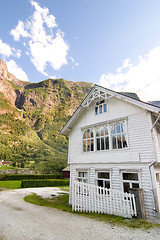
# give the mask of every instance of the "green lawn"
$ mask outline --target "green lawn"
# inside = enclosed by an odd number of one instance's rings
[[[16,168],[11,166],[5,165],[1,165],[0,168],[0,170],[11,170]]]
[[[148,229],[154,227],[154,226],[159,227],[160,227],[160,225],[158,224],[153,224],[144,220],[140,219],[126,219],[122,217],[118,216],[103,214],[94,213],[76,212],[72,212],[72,210],[71,206],[68,206],[69,195],[68,194],[64,194],[57,196],[53,196],[53,198],[51,199],[44,199],[39,196],[35,194],[33,194],[25,197],[24,200],[30,203],[38,205],[47,207],[56,208],[60,210],[70,212],[70,213],[82,215],[82,216],[94,219],[97,221],[102,221],[109,224],[114,225],[118,225],[127,227],[135,229],[137,228]]]
[[[0,181],[0,188],[15,189],[21,188],[21,181],[17,180],[13,181]]]

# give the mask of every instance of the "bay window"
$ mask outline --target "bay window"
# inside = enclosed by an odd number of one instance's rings
[[[100,151],[109,150],[124,149],[128,147],[127,138],[126,126],[125,121],[117,121],[119,122],[110,123],[106,123],[108,124],[98,126],[94,126],[83,131],[83,152]]]

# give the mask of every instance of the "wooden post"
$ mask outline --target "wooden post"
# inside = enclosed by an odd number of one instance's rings
[[[133,194],[134,194],[135,198],[136,207],[137,213],[137,217],[139,218],[146,219],[146,215],[144,203],[143,190],[138,188],[132,188],[134,189],[130,189],[129,192]]]

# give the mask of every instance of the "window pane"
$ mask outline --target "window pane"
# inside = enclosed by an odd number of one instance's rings
[[[90,130],[90,135],[92,139],[93,137],[93,132],[94,131]]]
[[[123,173],[123,180],[133,180],[138,181],[138,174],[136,173]]]
[[[83,179],[82,182],[87,183],[87,179]]]
[[[88,176],[88,172],[83,172],[83,177],[87,178]]]
[[[101,139],[97,138],[97,150],[100,150],[100,140]]]
[[[132,188],[139,188],[139,184],[137,183],[132,183]]]
[[[86,139],[87,135],[85,130],[83,137],[83,139]]]
[[[103,180],[97,180],[97,184],[98,186],[103,187]]]
[[[124,132],[125,132],[125,128],[124,123],[121,123],[121,131]]]
[[[104,138],[101,138],[101,150],[104,150]]]
[[[91,151],[94,151],[94,140],[92,138],[91,143]]]
[[[87,143],[85,139],[83,142],[83,151],[86,152],[86,149]]]
[[[98,107],[95,107],[95,115],[98,115]]]
[[[105,131],[104,127],[101,127],[101,136],[104,136]]]
[[[117,133],[121,133],[120,123],[116,123],[116,131]]]
[[[105,149],[109,149],[109,137],[106,137],[105,140]]]
[[[87,138],[90,138],[90,129],[88,129],[87,132]]]
[[[109,179],[110,179],[110,175],[109,172],[98,172],[98,178]]]
[[[110,182],[108,181],[104,181],[104,187],[110,189]]]
[[[123,134],[122,137],[122,142],[123,148],[126,148],[127,147],[127,143],[125,134]]]
[[[109,128],[105,127],[105,135],[108,135],[108,129]]]
[[[116,124],[112,125],[111,132],[113,134],[115,134],[115,125]]]
[[[99,108],[99,112],[101,115],[102,111],[102,105],[100,105]]]
[[[101,134],[101,128],[98,128],[96,132],[96,136],[100,136]]]
[[[87,151],[90,151],[90,140],[87,140]]]
[[[117,135],[117,140],[118,148],[122,148],[121,135]]]
[[[112,145],[113,149],[116,149],[116,137],[113,136],[112,139]]]
[[[83,172],[78,172],[78,177],[83,177]]]
[[[106,112],[107,112],[107,105],[105,104],[103,104],[103,111]]]
[[[128,192],[129,194],[130,184],[128,183],[123,183],[124,191],[124,192]]]

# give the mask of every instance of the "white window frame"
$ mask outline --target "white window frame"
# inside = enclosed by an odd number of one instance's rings
[[[88,128],[82,129],[82,152],[85,153],[99,152],[108,151],[120,151],[124,150],[129,149],[128,134],[127,124],[127,120],[125,119],[120,119],[116,121],[105,122],[107,123],[105,124],[105,123],[98,125],[100,124],[92,125],[93,126],[88,126]],[[124,129],[125,131],[120,133],[121,134],[121,141],[123,135],[125,136],[125,140],[127,144],[128,145],[123,147],[123,145],[122,143],[122,148],[113,148],[112,139],[111,127],[115,124],[117,124],[118,123],[123,123],[124,125]],[[100,150],[97,150],[97,129],[101,127],[105,127],[106,126],[108,128],[109,144],[109,149],[106,149],[106,147],[103,151],[100,147]],[[90,145],[90,149],[88,151],[84,151],[84,140],[89,140],[90,142],[90,144],[92,139],[93,141],[93,151],[91,151],[91,144]],[[93,132],[93,138],[90,138],[84,139],[84,132],[88,130],[92,130]],[[101,136],[104,137],[105,139],[105,136]],[[119,132],[118,134],[116,135],[119,135]],[[121,142],[123,143],[123,141]],[[98,137],[99,139],[99,136]],[[86,148],[87,150],[87,147]]]
[[[108,124],[104,125],[102,125],[97,127],[95,130],[95,134],[96,142],[95,140],[96,144],[96,151],[105,151],[110,149],[110,133]],[[108,133],[106,136],[104,132],[104,135],[97,136],[97,132],[99,128],[105,128],[106,126]],[[108,138],[109,147],[107,150],[105,142],[105,138]],[[100,149],[98,149],[97,144],[97,139],[101,140],[100,141]],[[101,141],[103,141],[100,139],[103,139],[104,143],[104,149],[102,149],[102,145]]]
[[[88,183],[89,175],[88,170],[84,169],[79,170],[79,169],[75,172],[77,173],[76,176],[76,180],[80,182]],[[86,174],[82,174],[85,176],[79,176],[79,172],[80,173],[86,173],[87,176],[84,175]]]
[[[88,128],[84,130],[83,131],[82,144],[83,152],[87,153],[88,152],[94,152],[95,150],[95,133],[93,128]],[[93,133],[93,137],[90,137],[84,138],[85,131],[86,133],[89,129],[91,135],[91,130]],[[85,140],[87,143],[89,141],[90,142],[89,147],[89,151],[87,148],[87,144],[86,147],[86,151],[84,151],[84,144]],[[92,144],[91,143],[93,140],[93,150],[90,149],[92,149],[91,146]]]
[[[132,184],[135,183],[135,184],[139,184],[139,188],[141,188],[141,176],[140,171],[136,170],[135,171],[133,170],[124,170],[122,171],[121,172],[121,178],[122,186],[122,190],[124,193],[124,188],[123,183],[129,183],[130,187],[131,188],[132,188]],[[138,175],[138,180],[123,180],[123,173],[136,174]]]
[[[118,121],[111,123],[110,124],[110,132],[111,146],[112,150],[124,149],[128,148],[128,139],[127,134],[126,121],[122,120],[123,121]],[[120,127],[122,123],[124,126],[124,130],[126,131],[122,132],[124,131],[120,131],[120,133],[112,133],[112,126],[117,125],[115,124],[120,124]],[[116,141],[116,148],[113,148],[113,142],[112,137],[115,137]],[[118,136],[120,136],[121,140],[121,146],[123,147],[118,147]],[[125,136],[125,140],[127,144],[127,146],[123,146],[123,142],[122,138],[123,140],[123,135]]]
[[[105,182],[109,182],[110,184],[110,188],[108,189],[111,189],[111,171],[109,170],[97,170],[96,173],[96,184],[98,187],[98,180],[104,181],[103,182],[103,186],[105,189]],[[106,178],[100,178],[98,177],[98,173],[109,173],[109,178],[108,179]]]
[[[96,102],[94,110],[95,112],[94,111],[95,116],[108,112],[108,106],[107,102],[103,99],[104,100],[100,100]],[[104,105],[106,109],[106,111],[104,111],[104,110]],[[100,109],[102,109],[101,113],[100,110]],[[96,110],[97,108],[97,112]]]

